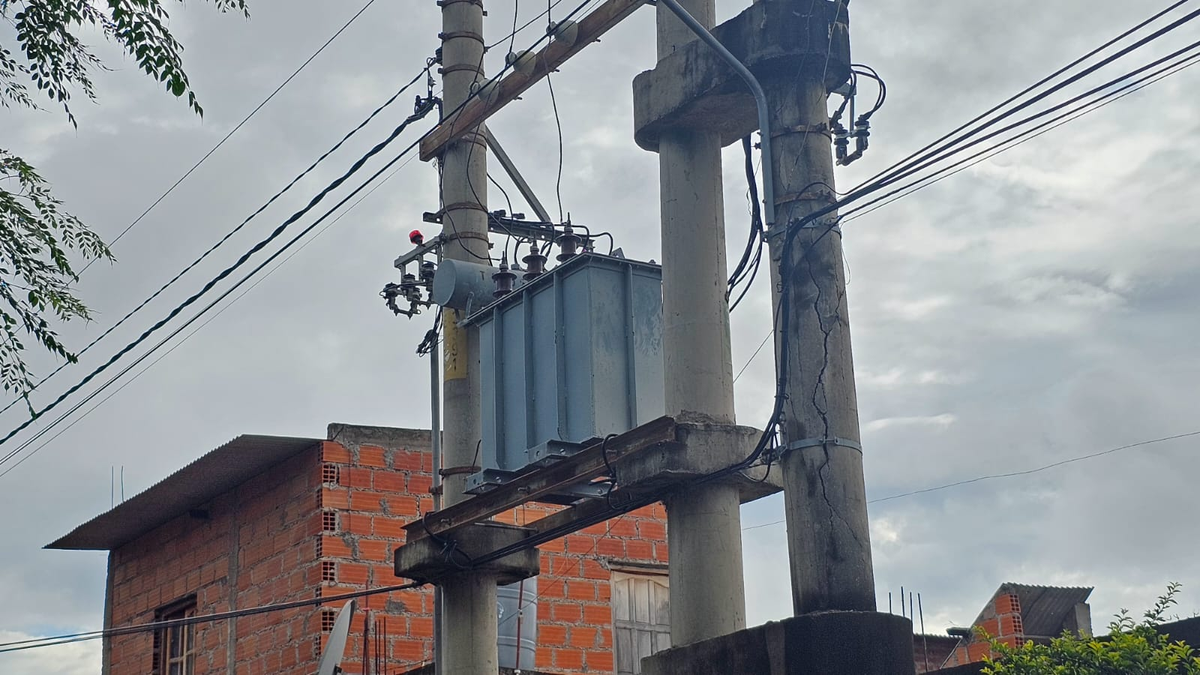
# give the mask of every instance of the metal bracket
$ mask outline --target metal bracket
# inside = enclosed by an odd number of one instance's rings
[[[797,450],[801,450],[812,447],[838,446],[848,448],[862,453],[862,447],[859,442],[851,439],[836,437],[830,438],[812,438],[793,441],[782,447],[776,449],[775,455],[782,457],[791,452]]]
[[[829,228],[834,233],[841,234],[840,221],[839,217],[819,219],[799,226],[799,229],[814,229]],[[794,226],[790,224],[786,226],[778,226],[767,231],[767,241],[771,242],[783,236]],[[832,222],[833,227],[828,228]]]

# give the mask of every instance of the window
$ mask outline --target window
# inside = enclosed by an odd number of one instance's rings
[[[195,653],[194,624],[170,626],[157,631],[154,636],[153,668],[151,672],[155,675],[192,675],[194,671],[194,659]],[[190,596],[165,606],[155,612],[155,622],[176,620],[196,616],[196,596]]]
[[[614,638],[614,657],[617,675],[641,675],[641,659],[670,647],[669,596],[668,577],[664,574],[614,572],[612,582],[612,607]]]

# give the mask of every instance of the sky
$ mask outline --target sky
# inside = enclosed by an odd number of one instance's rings
[[[1022,471],[1142,441],[1198,431],[1200,232],[1193,183],[1200,174],[1200,69],[1188,70],[843,226],[868,498],[874,500],[992,474]],[[422,428],[428,424],[428,364],[414,353],[433,316],[394,317],[378,296],[413,227],[432,232],[420,214],[438,208],[433,166],[414,160],[193,336],[0,480],[0,506],[9,514],[0,551],[0,641],[101,627],[105,554],[40,548],[111,506],[117,472],[129,497],[230,438],[248,433],[322,437],[329,421]],[[1185,438],[1128,449],[1034,473],[875,502],[869,505],[877,595],[882,608],[901,587],[921,594],[927,632],[969,624],[1001,582],[1091,586],[1096,628],[1122,607],[1141,613],[1173,580],[1183,583],[1178,615],[1200,612],[1200,567],[1195,520],[1199,438]],[[36,165],[71,210],[110,242],[362,6],[357,2],[256,0],[249,20],[216,13],[208,3],[170,4],[171,22],[205,113],[201,120],[112,48],[90,36],[112,71],[95,73],[98,102],[76,101],[77,130],[57,111],[2,110],[5,146]],[[434,3],[377,2],[203,165],[113,246],[118,262],[93,265],[76,287],[96,318],[61,328],[68,347],[87,344],[253,211],[411,78],[436,47],[440,21]],[[921,3],[859,0],[851,5],[854,60],[875,67],[888,83],[888,103],[872,120],[871,148],[860,162],[837,172],[839,188],[853,186],[1165,6],[1129,0],[949,0]],[[562,68],[553,80],[563,136],[562,189],[556,190],[558,133],[546,86],[536,86],[489,124],[548,208],[589,226],[610,231],[630,258],[659,259],[657,158],[633,144],[631,78],[654,65],[654,11],[642,9]],[[408,94],[192,273],[32,397],[44,406],[231,262],[387,134],[410,110]],[[791,615],[781,496],[742,508],[749,623]],[[762,278],[731,320],[739,423],[762,427],[770,407],[773,366],[769,348],[750,360],[770,328],[770,289]],[[0,654],[4,673],[91,674],[99,669],[98,643]],[[749,220],[739,146],[724,155],[726,225],[730,259],[739,256]],[[1096,75],[1114,77],[1196,39],[1190,24]],[[491,2],[486,34],[500,37],[512,29],[513,6]],[[0,416],[5,432],[28,418],[17,405]],[[537,40],[543,24],[537,22],[514,39],[518,50]],[[45,355],[30,354],[35,373],[45,374],[58,365]],[[718,20],[733,17],[746,2],[720,1]],[[520,24],[544,9],[535,3],[518,4]],[[491,50],[487,70],[498,71],[507,45]],[[1076,94],[1103,80],[1094,78],[1069,90]],[[491,208],[507,208],[493,189]],[[1,450],[29,437],[37,423]]]

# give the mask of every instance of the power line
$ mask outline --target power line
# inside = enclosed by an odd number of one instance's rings
[[[868,500],[868,504],[880,503],[944,490],[985,481],[1006,478],[1027,476],[1063,466],[1093,459],[1140,447],[1186,438],[1200,436],[1200,431],[1194,431],[1129,444],[1063,460],[1026,470],[985,475],[922,489],[910,491],[879,498]],[[779,520],[746,527],[742,531],[758,529],[783,524],[786,520]]]
[[[1180,7],[1190,0],[1178,0],[1169,6],[1050,74],[1002,102],[916,151],[900,162],[868,179],[862,185],[871,184],[909,165],[897,167],[900,163],[913,159],[968,128],[1055,79]],[[1123,50],[1117,54],[1102,61],[1080,75],[1083,76],[1125,54],[1127,50]],[[1048,91],[1041,98],[1078,80],[1078,75]],[[1035,98],[1005,115],[1005,117],[1041,99]],[[977,131],[954,140],[960,142]],[[1194,17],[1194,13],[1181,20],[1185,22]],[[1166,29],[1168,31],[1182,24],[1174,24]],[[996,119],[980,128],[985,128],[996,121]],[[1142,43],[1137,43],[1131,47],[1136,48]]]
[[[369,0],[355,14],[261,102],[196,163],[190,168],[118,235],[108,246],[113,246],[141,221],[221,147],[278,94],[361,16],[369,8],[374,4],[375,0]],[[80,271],[81,276],[98,259],[93,259]]]
[[[2,444],[30,425],[41,415],[50,410],[77,391],[171,320],[244,264],[255,253],[262,249],[313,208],[327,195],[355,174],[369,159],[383,150],[400,135],[409,124],[419,119],[434,108],[430,102],[424,108],[408,118],[393,131],[389,137],[375,146],[358,160],[341,176],[315,196],[304,208],[294,214],[222,272],[133,341],[31,418],[0,439]],[[230,294],[322,222],[336,210],[353,198],[369,184],[389,169],[420,143],[419,138],[347,196],[264,261],[220,296],[120,373],[65,414],[57,419],[54,424],[58,423],[135,366]],[[48,431],[53,426],[45,428],[27,442],[0,458],[0,466],[9,461],[37,438]]]
[[[207,623],[254,615],[344,601],[364,597],[413,589],[425,585],[424,581],[378,588],[323,597],[319,597],[229,611],[133,625],[109,629],[10,642],[0,644],[0,653],[4,653],[111,637],[163,630],[169,628]]]
[[[434,106],[434,99],[428,99],[422,108],[394,130],[391,136],[370,150],[345,173],[322,191],[303,209],[295,214],[228,268],[173,310],[165,317],[79,382],[0,440],[1,445],[29,426],[43,414],[59,404],[134,348],[239,267],[313,207],[327,194],[360,169],[370,157],[379,152],[397,137],[409,123],[427,114]],[[5,464],[129,371],[202,316],[299,240],[415,148],[430,133],[428,131],[322,216],[203,309],[82,401],[0,460],[0,465]],[[447,115],[454,115],[484,90],[481,86]],[[492,84],[507,72],[507,66],[485,84]],[[567,16],[573,16],[587,5],[586,0]],[[531,50],[550,36],[544,35],[532,45]]]
[[[1086,103],[1049,121],[1041,128],[1032,128],[956,163],[906,185],[880,198],[887,200],[872,206],[874,202],[852,209],[845,214],[844,223],[853,220],[932,185],[1071,122],[1141,90],[1149,86],[1200,63],[1200,53],[1186,57],[1149,75],[1106,94],[1097,100]]]
[[[18,461],[0,473],[0,479],[21,465],[68,431],[131,384],[193,337],[197,333],[216,319],[312,243],[331,227],[340,221],[411,162],[415,156],[411,156],[403,163],[335,218],[246,289],[190,333],[175,344],[167,351],[123,383],[119,387],[86,411],[57,433],[26,454]]]
[[[203,253],[130,311],[114,324],[80,350],[76,357],[82,356],[112,333],[172,286],[190,271],[199,265],[272,205],[370,123],[427,73],[430,67],[428,62],[426,67],[375,110],[365,119],[257,209]],[[30,393],[73,363],[68,361],[62,363],[54,370],[35,384],[26,395]],[[15,399],[0,410],[0,415],[27,398],[23,396]]]
[[[1050,131],[1064,124],[1137,91],[1195,64],[1196,55],[1188,56],[1173,64],[1165,67],[1135,82],[1126,84],[1119,89],[1105,94],[1096,100],[1088,102],[1052,120],[1048,123],[1053,125],[1028,130],[1014,137],[990,147],[985,150],[957,163],[944,168],[928,176],[924,177],[875,199],[847,212],[844,217],[847,221],[861,216],[896,200],[955,174],[977,163]],[[953,150],[931,160],[925,164],[905,173],[898,174],[894,171],[886,170],[877,175],[889,174],[895,177],[882,180],[872,185],[869,181],[852,190],[848,197],[837,202],[834,206],[820,211],[816,216],[818,217],[841,206],[847,205],[882,188],[895,183],[912,174],[937,162],[951,157],[979,143],[990,139],[998,135],[1045,116],[1094,94],[1109,88],[1137,74],[1194,50],[1200,45],[1200,41],[1128,73],[1090,90],[1067,101],[1025,118],[998,131],[989,134],[965,146]],[[940,173],[954,169],[966,162],[979,157],[990,151],[991,155],[959,169],[899,196],[889,200],[893,196],[922,182],[927,181]],[[1026,106],[1023,105],[987,123],[964,137],[967,138],[990,126],[1002,121],[1005,117],[1015,113]],[[1144,26],[1183,3],[1177,3],[1150,19],[1141,23],[1138,27]],[[1194,19],[1200,11],[1192,13],[1173,24],[1170,28],[1178,27],[1184,22]],[[1041,96],[1042,98],[1074,82],[1077,78],[1072,79],[1053,88]],[[758,348],[739,372],[739,377],[761,351],[762,345]],[[1017,143],[1002,147],[1027,134],[1034,134]],[[1040,81],[1045,82],[1064,72],[1065,68]],[[1130,34],[1132,30],[1105,44],[1107,46]],[[976,120],[981,119],[1002,106],[996,106],[988,113],[978,116]],[[773,332],[773,328],[768,333],[762,344],[768,340]],[[902,160],[893,165],[894,169],[907,160]],[[1072,65],[1076,65],[1088,57],[1074,61]],[[1022,94],[1032,91],[1033,87],[1023,90]],[[969,126],[971,122],[958,128],[962,130]],[[1109,62],[1114,57],[1110,57],[1100,64]],[[1088,56],[1096,54],[1099,50],[1093,50]],[[1020,95],[1008,99],[1012,101],[1019,97]],[[1088,110],[1083,110],[1091,106],[1096,106]],[[1143,40],[1137,44],[1146,44]],[[1136,87],[1127,91],[1131,87]]]

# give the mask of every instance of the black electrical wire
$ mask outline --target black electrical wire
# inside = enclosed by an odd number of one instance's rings
[[[0,440],[0,445],[6,442],[38,418],[84,386],[183,310],[244,262],[252,255],[276,237],[289,225],[313,207],[327,193],[338,186],[361,167],[363,163],[389,143],[414,119],[422,117],[435,107],[441,110],[438,100],[431,99],[426,101],[424,106],[395,130],[390,138],[374,148],[341,177],[320,194],[303,210],[284,223],[269,237],[239,259],[233,266],[211,281],[199,292],[174,309],[169,315],[146,331],[134,342],[124,348],[74,386]],[[230,289],[149,351],[70,410],[23,444],[0,459],[0,465],[6,463],[31,444],[89,401],[176,335],[223,299],[311,230],[414,148],[427,136],[427,132],[366,182],[293,239]],[[475,97],[476,91],[447,115],[456,114]],[[569,16],[581,10],[587,3],[583,2]],[[544,35],[534,46],[548,38]]]
[[[1185,4],[1190,0],[1178,0],[1166,8],[1061,68],[913,153],[908,158],[897,163],[902,165],[885,170],[865,181],[862,185],[869,185],[886,178],[897,172],[905,170],[950,145],[969,138],[975,132],[950,140],[956,135],[1022,98],[1121,41]],[[1194,19],[1199,12],[1193,12],[1078,73],[1047,91],[1021,104],[1014,110],[1008,112],[1003,116],[1008,116],[1037,102],[1054,92],[1060,90],[1100,68]],[[932,153],[927,153],[945,141],[951,141]]]
[[[339,187],[362,168],[368,160],[386,148],[413,122],[422,118],[436,106],[430,100],[423,108],[405,120],[385,139],[370,150],[352,165],[345,173],[322,190],[303,208],[295,213],[276,228],[270,235],[259,242],[236,261],[207,283],[202,289],[191,296],[105,362],[29,419],[0,439],[0,446],[29,426],[41,416],[58,405],[148,338],[158,330],[244,264],[255,254],[281,235],[286,229],[313,209],[328,194]],[[374,175],[372,180],[394,164],[413,147],[418,144],[420,140]],[[0,458],[0,466],[13,458],[26,444]],[[338,208],[367,186],[365,183],[333,207]],[[332,209],[301,233],[302,237],[332,213]],[[254,270],[254,274],[279,255],[286,247],[271,256]],[[247,280],[249,275],[225,292],[218,300],[222,299]],[[298,241],[298,237],[290,241],[287,248]],[[183,328],[200,316],[196,314]],[[47,427],[39,433],[43,433],[52,427]],[[214,306],[214,301],[204,311]]]
[[[862,192],[859,196],[865,196],[883,187],[889,186],[915,174],[924,169],[982,143],[1044,117],[1117,85],[1133,76],[1174,60],[1174,62],[1144,78],[1133,83],[1137,84],[1173,68],[1195,56],[1179,60],[1180,57],[1200,50],[1200,40],[1156,60],[1060,103],[1026,117],[955,148],[925,162],[917,167],[880,182],[870,189]],[[860,209],[883,200],[905,188],[900,188],[859,207]],[[1102,95],[1101,99],[1111,96],[1117,92],[1111,92]],[[1076,111],[1072,110],[1056,119],[1069,115]],[[1095,100],[1082,106],[1094,104]],[[1194,15],[1200,16],[1199,9]],[[851,194],[859,194],[858,190]],[[953,168],[956,164],[948,168]]]
[[[364,597],[413,589],[423,586],[426,582],[410,582],[410,583],[352,592],[331,596],[319,597],[221,612],[146,623],[93,631],[0,643],[0,653],[4,653],[90,640],[115,637],[225,620],[343,601]]]
[[[1118,89],[1106,93],[1097,100],[1087,102],[1052,119],[1040,126],[1029,129],[967,157],[932,174],[922,177],[867,203],[849,210],[843,216],[845,222],[856,219],[963,171],[1001,153],[1023,144],[1076,119],[1102,108],[1172,75],[1200,63],[1200,54],[1193,54]]]
[[[111,242],[110,246],[114,245],[145,218],[154,208],[166,198],[261,110],[343,33],[368,9],[374,4],[375,0],[369,0],[356,13],[277,87],[243,119],[149,206]],[[93,259],[81,270],[80,275],[86,272],[97,259]]]
[[[402,94],[413,86],[430,69],[428,64],[425,68],[376,109],[365,119],[251,214],[193,261],[110,327],[79,351],[76,357],[82,356],[139,312],[236,235],[273,204],[371,122],[382,112],[393,104]],[[21,401],[26,400],[26,396],[73,363],[68,361],[62,363],[54,370],[35,384],[26,395],[13,400],[0,410],[0,415]]]

